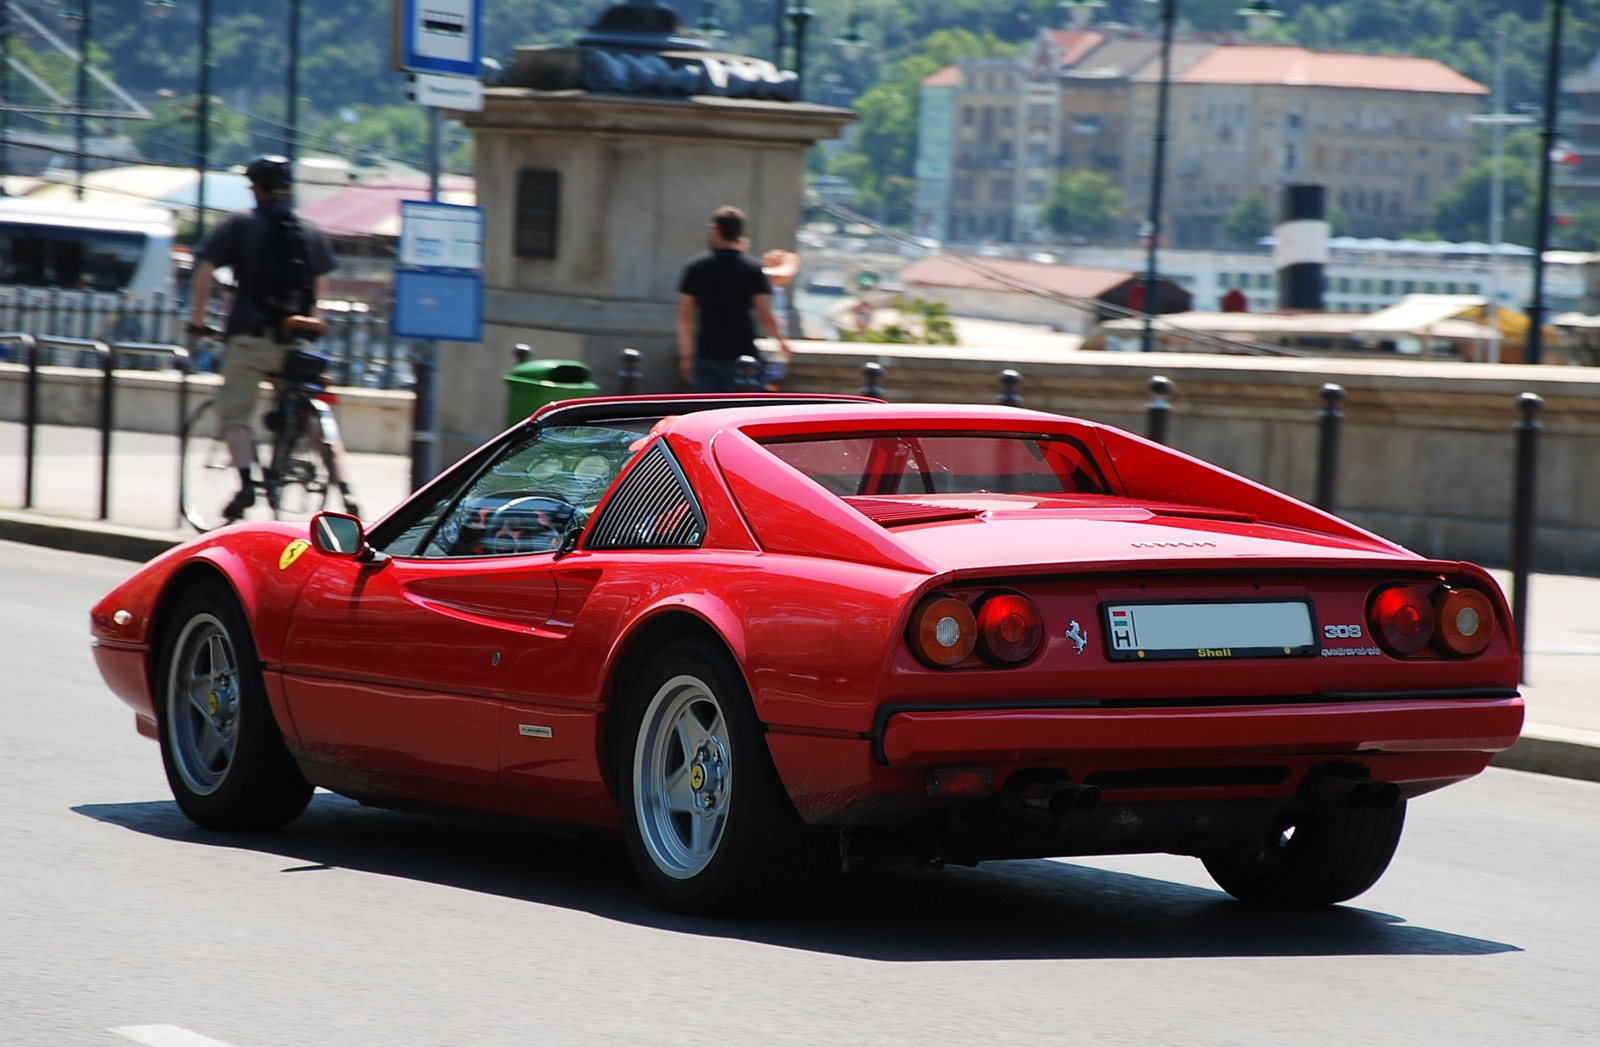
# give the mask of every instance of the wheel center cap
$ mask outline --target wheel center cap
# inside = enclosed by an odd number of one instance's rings
[[[702,746],[695,754],[689,769],[689,782],[694,792],[695,803],[703,811],[715,810],[721,802],[725,778],[724,757],[719,745],[714,742]]]
[[[210,715],[214,717],[218,714],[220,707],[220,702],[217,694],[213,691],[208,694],[207,699],[207,708]]]

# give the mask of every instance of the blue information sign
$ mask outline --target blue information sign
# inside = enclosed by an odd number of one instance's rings
[[[482,277],[477,272],[432,270],[396,269],[391,327],[393,335],[404,338],[431,339],[478,343],[481,339],[482,315]]]
[[[480,72],[483,14],[483,0],[394,0],[396,13],[394,65],[402,71],[452,75],[477,78]]]

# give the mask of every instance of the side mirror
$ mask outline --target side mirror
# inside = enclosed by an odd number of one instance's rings
[[[367,545],[362,523],[359,518],[347,514],[331,512],[321,512],[312,518],[310,526],[310,540],[313,547],[326,555],[360,561],[364,561],[387,558]]]

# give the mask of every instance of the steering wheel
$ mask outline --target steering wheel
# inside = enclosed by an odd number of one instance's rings
[[[493,554],[542,552],[558,549],[579,513],[579,508],[551,491],[522,491],[503,494],[505,501],[486,515],[482,538],[483,552]]]

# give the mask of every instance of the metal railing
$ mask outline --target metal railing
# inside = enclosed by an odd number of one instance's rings
[[[113,345],[98,340],[56,336],[38,336],[24,332],[0,332],[0,347],[15,346],[21,350],[26,362],[25,388],[23,400],[23,461],[22,508],[34,508],[38,429],[40,424],[39,397],[39,371],[46,351],[66,352],[94,359],[100,374],[96,422],[98,437],[98,521],[109,519],[110,473],[116,392],[115,371],[119,362],[131,359],[171,359],[180,372],[174,433],[179,442],[179,469],[181,474],[181,447],[183,424],[188,410],[188,378],[191,372],[191,355],[186,347],[176,344],[126,342]]]
[[[0,330],[27,334],[40,339],[45,365],[99,367],[92,350],[82,349],[78,342],[90,341],[114,345],[177,345],[186,341],[187,307],[171,296],[158,294],[143,304],[110,294],[52,289],[0,288]],[[333,384],[385,389],[407,389],[414,385],[413,340],[394,338],[387,317],[329,309],[322,310],[329,331],[318,341],[318,350],[331,358],[327,376]],[[219,349],[197,348],[190,359],[193,373],[215,373],[221,365]],[[156,369],[172,365],[156,353],[144,357],[145,366]],[[219,314],[212,316],[212,324],[221,329],[225,319]],[[0,359],[7,359],[4,343],[0,343]]]

